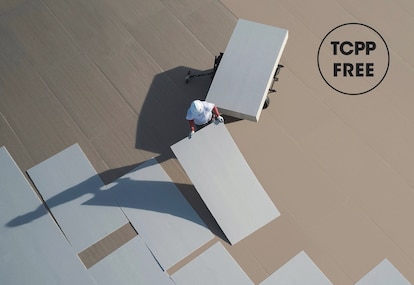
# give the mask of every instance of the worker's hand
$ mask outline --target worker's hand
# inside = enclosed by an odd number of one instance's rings
[[[224,119],[221,115],[217,117],[217,119],[220,123],[224,123]]]
[[[193,131],[191,131],[188,137],[190,140],[195,132]]]

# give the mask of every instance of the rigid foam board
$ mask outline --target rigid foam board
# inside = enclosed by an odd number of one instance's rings
[[[131,284],[146,284],[169,285],[173,285],[172,281],[166,273],[162,270],[145,244],[139,236],[137,236],[131,240],[96,264],[90,268],[88,270],[92,276],[96,281],[97,284],[102,285],[109,284],[107,285],[119,284],[126,285]]]
[[[177,285],[191,285],[195,284],[202,285],[209,285],[213,284],[218,285],[224,285],[235,284],[239,285],[250,284],[248,285],[254,284],[221,243],[218,242],[208,249],[171,276],[171,277]]]
[[[196,188],[198,192],[231,244],[235,244],[279,216],[279,212],[256,177],[236,145],[224,124],[211,124],[197,132],[190,138],[185,138],[170,147]]]
[[[239,19],[222,57],[207,95],[206,101],[215,103],[220,109],[224,113],[238,118],[258,121],[276,70],[288,38],[288,31],[284,29],[242,19]]]
[[[35,285],[54,284],[96,284],[93,280],[52,218],[8,152],[5,147],[0,147],[0,154],[0,262],[0,284],[31,284]]]
[[[383,261],[376,266],[355,284],[357,285],[385,285],[389,284],[398,285],[409,285],[411,284],[394,266],[388,259],[384,259]]]
[[[302,251],[299,253],[280,268],[259,284],[262,285],[272,285],[283,284],[300,285],[304,284],[315,285],[332,284],[328,278],[324,274],[310,258],[304,251]]]
[[[155,159],[150,159],[116,181],[107,187],[116,193],[116,201],[163,268],[166,270],[206,243],[214,237],[213,235],[176,186],[161,166]]]
[[[78,144],[75,144],[28,170],[28,174],[53,214],[57,222],[73,247],[78,252],[80,252],[98,241],[110,233],[119,228],[128,222],[125,216],[117,205],[113,197],[113,193],[103,190],[103,183]],[[93,205],[88,201],[93,199]]]

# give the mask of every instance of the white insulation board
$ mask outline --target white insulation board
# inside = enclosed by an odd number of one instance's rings
[[[254,284],[221,243],[218,242],[187,264],[171,276],[171,277],[177,285],[213,285],[252,285]]]
[[[262,285],[283,285],[287,284],[292,285],[301,285],[305,284],[310,285],[333,285],[330,281],[304,251],[302,251],[299,253],[280,268],[259,284]]]
[[[223,113],[239,118],[258,121],[276,70],[288,38],[288,31],[284,29],[242,19],[239,19],[222,57],[207,95],[206,101],[214,103],[218,106]]]
[[[276,218],[281,215],[256,177],[236,145],[224,124],[211,124],[197,132],[190,138],[186,138],[171,146],[171,148],[211,213],[214,217],[231,244],[235,244]]]
[[[114,200],[112,192],[101,189],[104,185],[91,164],[83,152],[78,144],[75,144],[28,170],[28,174],[50,209],[59,225],[71,244],[77,252],[80,252],[127,223],[128,221],[123,213]]]
[[[375,267],[355,284],[358,285],[390,285],[388,284],[397,285],[412,285],[394,266],[388,259],[385,259]]]
[[[0,147],[0,154],[0,273],[0,284],[29,284],[34,285],[57,284],[67,285],[80,284],[96,284],[93,280],[52,218],[10,155],[5,147]]]
[[[154,159],[150,159],[129,173],[120,178],[108,186],[110,190],[116,193],[116,200],[129,220],[150,249],[162,267],[166,270],[212,239],[214,236],[188,202],[158,162]]]
[[[145,284],[164,285],[172,285],[174,284],[166,272],[163,271],[145,244],[139,236],[137,236],[88,269],[98,285],[112,285],[116,284],[129,285]]]

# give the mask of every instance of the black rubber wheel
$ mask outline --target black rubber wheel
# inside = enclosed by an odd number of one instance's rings
[[[263,106],[263,109],[267,109],[270,104],[270,98],[267,96]]]

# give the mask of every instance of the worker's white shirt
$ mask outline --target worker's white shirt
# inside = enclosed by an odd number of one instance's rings
[[[194,120],[194,123],[197,125],[202,125],[210,121],[212,117],[212,111],[215,105],[212,103],[202,101],[204,107],[203,112],[198,115],[194,115],[191,111],[190,108],[188,109],[186,117],[187,120]]]

